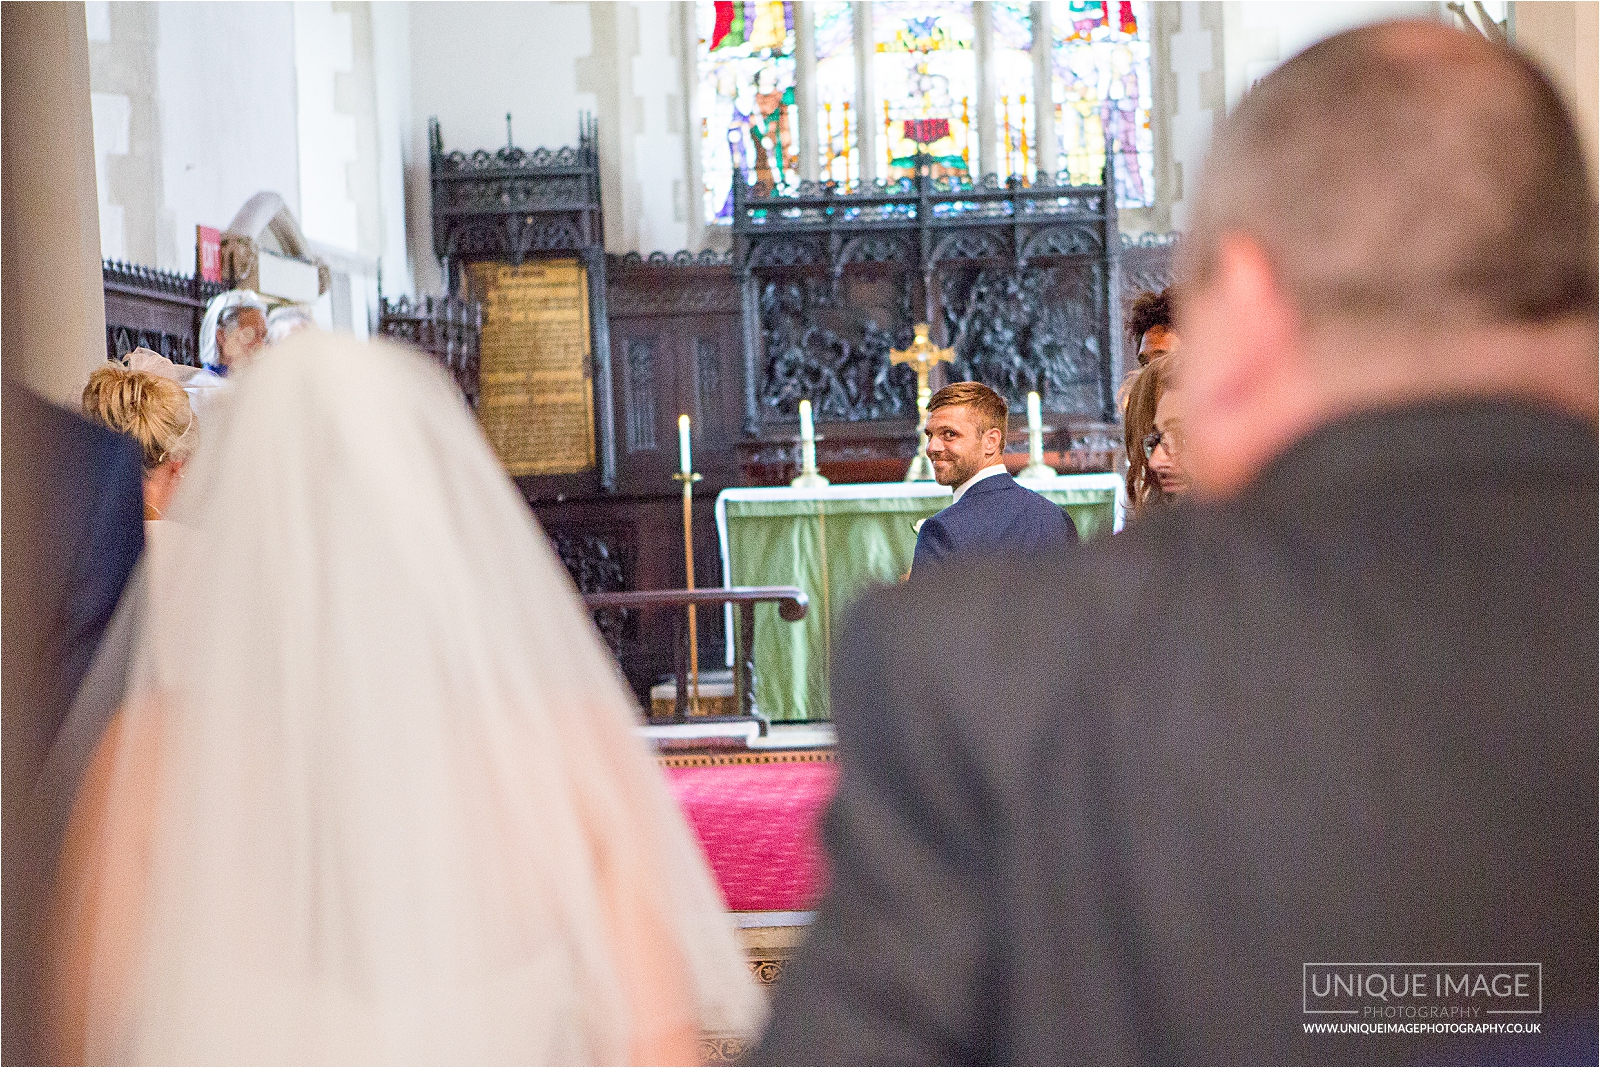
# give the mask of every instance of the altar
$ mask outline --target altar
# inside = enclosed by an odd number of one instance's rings
[[[953,490],[932,482],[833,485],[813,490],[784,487],[729,488],[718,494],[715,510],[725,586],[791,585],[800,587],[810,598],[811,611],[798,623],[780,623],[772,606],[758,606],[755,629],[756,704],[761,714],[774,721],[827,720],[833,638],[852,601],[870,585],[897,583],[911,568],[916,540],[916,523],[948,506]],[[1081,473],[1025,483],[1068,511],[1083,540],[1109,533],[1121,523],[1117,510],[1118,475]]]

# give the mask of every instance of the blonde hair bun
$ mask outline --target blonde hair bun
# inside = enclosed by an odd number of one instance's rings
[[[187,460],[195,443],[194,414],[184,390],[173,380],[145,371],[134,370],[109,362],[92,373],[82,395],[82,408],[85,416],[115,431],[135,438],[143,452],[143,465],[147,472],[170,460]]]

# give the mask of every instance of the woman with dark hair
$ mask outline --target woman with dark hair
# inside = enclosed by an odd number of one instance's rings
[[[1175,287],[1170,286],[1159,291],[1144,291],[1135,298],[1128,312],[1127,329],[1129,338],[1134,345],[1140,367],[1146,366],[1152,358],[1177,351],[1179,341],[1174,322]]]
[[[1128,388],[1124,422],[1124,434],[1128,465],[1125,484],[1128,502],[1135,515],[1145,512],[1153,503],[1167,501],[1188,491],[1189,479],[1182,463],[1182,430],[1181,395],[1174,382],[1177,371],[1177,356],[1171,354],[1156,356],[1132,378]]]

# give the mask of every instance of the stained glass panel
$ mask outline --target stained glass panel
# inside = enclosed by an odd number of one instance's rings
[[[991,42],[991,61],[995,75],[995,127],[997,142],[992,166],[986,161],[983,169],[993,171],[1002,179],[1015,175],[1027,178],[1034,168],[1029,159],[1035,152],[1037,138],[1033,110],[1033,65],[1031,52],[1033,33],[1030,6],[1025,0],[994,0],[990,6],[993,13],[993,32]]]
[[[919,150],[932,157],[931,172],[934,176],[968,176],[977,101],[972,4],[950,0],[898,0],[872,4],[873,76],[877,101],[872,121],[882,124],[883,142],[878,149],[881,176],[892,179],[913,175]]]
[[[1075,184],[1098,184],[1103,176],[1106,129],[1110,130],[1117,157],[1116,175],[1119,207],[1146,207],[1154,202],[1154,157],[1151,125],[1151,91],[1148,5],[1140,0],[1052,0],[1052,76],[1059,169],[1068,173]]]
[[[852,9],[848,0],[817,0],[813,5],[816,51],[816,122],[820,179],[847,184],[860,176],[858,144],[860,112],[856,102],[856,72]]]
[[[749,183],[792,189],[799,181],[799,118],[795,100],[794,4],[770,0],[701,0],[697,3],[698,52],[698,102],[701,119],[702,175],[706,217],[711,222],[729,222],[732,212],[732,175],[740,171]]]

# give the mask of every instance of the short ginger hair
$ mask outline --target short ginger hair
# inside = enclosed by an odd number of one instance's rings
[[[937,410],[948,407],[970,407],[975,415],[980,436],[993,427],[1001,430],[1002,444],[1008,431],[1009,406],[1002,396],[990,387],[978,382],[956,382],[945,386],[932,395],[928,407],[929,414]]]
[[[185,391],[174,381],[148,372],[129,369],[119,364],[108,362],[92,373],[82,395],[82,408],[85,416],[97,423],[134,439],[141,448],[144,471],[152,471],[168,460],[187,460],[196,442],[195,417]]]

